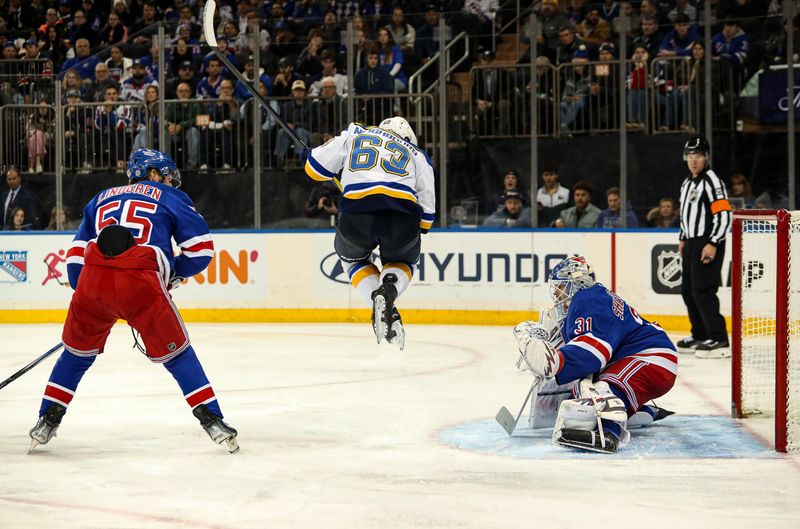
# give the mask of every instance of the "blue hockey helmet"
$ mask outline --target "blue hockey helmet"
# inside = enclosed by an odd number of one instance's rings
[[[595,274],[591,265],[582,256],[573,256],[563,260],[554,267],[548,279],[550,286],[550,294],[558,313],[558,320],[563,319],[566,315],[570,300],[578,291],[592,287],[596,282]]]
[[[167,154],[154,149],[138,149],[132,153],[127,166],[127,175],[130,183],[134,183],[146,179],[150,169],[154,169],[160,173],[164,178],[171,177],[173,187],[180,187],[181,183],[181,176],[173,159]]]

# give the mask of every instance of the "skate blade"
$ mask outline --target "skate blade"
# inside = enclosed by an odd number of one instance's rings
[[[224,441],[226,445],[229,452],[229,453],[234,454],[232,453],[237,453],[240,449],[237,439],[234,437],[235,438],[231,438]]]
[[[386,323],[383,319],[384,312],[386,307],[386,299],[381,295],[377,295],[374,300],[373,314],[375,322],[374,329],[376,336],[377,342],[379,345],[386,335],[388,330]]]
[[[35,448],[41,444],[37,440],[33,439],[32,438],[27,454],[30,455],[34,452]]]
[[[560,438],[555,441],[556,445],[565,447],[572,448],[593,452],[605,454],[612,454],[617,452],[617,449],[612,450],[606,449],[592,445],[583,444],[562,438]]]
[[[393,323],[391,332],[395,335],[390,339],[386,339],[390,343],[397,346],[401,351],[404,350],[405,334],[403,326],[399,324],[395,326]]]

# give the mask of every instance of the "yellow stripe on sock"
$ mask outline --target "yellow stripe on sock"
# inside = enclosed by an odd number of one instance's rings
[[[388,263],[383,266],[383,272],[390,268],[396,268],[402,270],[407,276],[410,282],[413,275],[412,271],[410,267],[404,263],[398,262],[394,262],[392,263]]]
[[[378,269],[372,264],[370,264],[357,271],[352,277],[351,280],[353,287],[357,287],[358,285],[363,279],[372,275],[378,275],[379,273]]]

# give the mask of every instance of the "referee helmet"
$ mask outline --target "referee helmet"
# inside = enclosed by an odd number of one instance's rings
[[[683,160],[686,161],[689,154],[696,153],[701,153],[707,157],[709,156],[710,150],[710,145],[707,139],[703,136],[693,136],[686,140],[683,147]]]

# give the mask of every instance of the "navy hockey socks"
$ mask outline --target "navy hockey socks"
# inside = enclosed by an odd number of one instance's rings
[[[202,404],[207,405],[210,411],[219,417],[223,417],[221,410],[212,387],[193,349],[190,345],[186,350],[175,358],[163,364],[177,382],[181,389],[187,402],[192,409]]]
[[[44,393],[39,412],[40,417],[55,403],[60,404],[67,408],[73,398],[78,385],[84,374],[95,360],[96,356],[78,356],[66,350],[60,356],[53,368]]]

